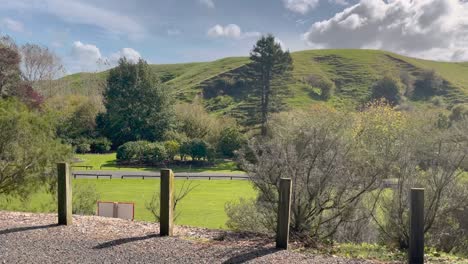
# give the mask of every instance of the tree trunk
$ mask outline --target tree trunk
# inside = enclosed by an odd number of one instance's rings
[[[268,109],[269,100],[270,86],[270,82],[268,73],[264,73],[262,77],[263,81],[262,90],[262,101],[261,110],[262,114],[261,123],[261,135],[266,137],[267,133],[267,129]]]

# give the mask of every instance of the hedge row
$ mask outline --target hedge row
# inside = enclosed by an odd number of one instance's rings
[[[117,161],[124,163],[143,164],[150,165],[160,163],[166,160],[173,160],[178,155],[184,160],[188,157],[190,157],[194,160],[210,160],[214,158],[215,152],[213,148],[206,142],[200,139],[194,139],[180,144],[176,141],[156,142],[140,141],[128,142],[120,146],[117,150]]]

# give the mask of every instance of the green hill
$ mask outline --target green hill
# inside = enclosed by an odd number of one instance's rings
[[[370,88],[375,81],[388,73],[398,77],[404,71],[415,81],[421,78],[421,74],[427,70],[434,70],[440,77],[444,79],[443,96],[448,105],[463,102],[468,102],[468,63],[460,63],[438,62],[412,58],[385,51],[368,50],[342,49],[340,50],[315,50],[301,51],[292,53],[294,69],[290,78],[282,80],[281,85],[288,88],[284,101],[287,107],[305,107],[314,103],[327,103],[339,108],[352,108],[365,101],[369,94]],[[233,57],[209,62],[151,65],[152,69],[160,76],[162,81],[174,90],[179,100],[190,101],[197,95],[204,97],[207,108],[211,111],[219,113],[229,113],[240,118],[249,114],[252,102],[251,97],[251,86],[248,80],[247,71],[248,57]],[[73,94],[96,95],[101,93],[107,71],[98,73],[80,73],[67,76],[57,81],[56,94]],[[328,102],[324,102],[319,98],[317,89],[308,85],[305,79],[313,75],[333,81],[336,85],[336,94]],[[420,104],[428,100],[430,97],[411,103]]]

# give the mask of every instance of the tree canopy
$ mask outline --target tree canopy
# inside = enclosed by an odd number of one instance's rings
[[[142,140],[155,141],[161,140],[165,132],[173,126],[174,115],[173,106],[173,98],[167,87],[162,84],[157,76],[153,74],[148,65],[145,61],[141,60],[137,63],[132,63],[124,58],[119,61],[119,65],[110,71],[104,93],[104,105],[106,109],[105,113],[99,116],[97,121],[102,133],[112,141],[115,147],[121,145],[126,142]]]
[[[26,106],[14,99],[0,99],[0,194],[20,194],[24,196],[31,192],[38,183],[45,182],[55,184],[55,165],[57,161],[67,161],[71,156],[71,148],[65,145],[61,144],[55,135],[55,128],[52,121],[46,116],[42,116],[38,113],[28,110]]]

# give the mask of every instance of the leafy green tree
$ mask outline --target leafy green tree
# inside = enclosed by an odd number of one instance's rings
[[[398,80],[390,76],[385,76],[375,83],[372,88],[371,95],[371,99],[375,100],[384,99],[391,105],[399,105],[402,99],[401,90],[401,86]]]
[[[167,152],[168,157],[172,160],[174,160],[176,155],[179,154],[180,148],[180,144],[175,140],[169,140],[164,142],[164,146]]]
[[[208,159],[212,158],[213,154],[213,150],[210,145],[210,144],[203,140],[199,139],[192,139],[192,140],[185,142],[181,145],[180,151],[182,156],[191,156],[193,160]]]
[[[48,116],[44,116],[35,112],[29,111],[25,105],[13,99],[0,99],[0,194],[16,194],[25,197],[35,189],[40,183],[47,183],[54,187],[56,180],[56,163],[62,161],[66,161],[71,158],[72,152],[70,147],[62,144],[56,137],[54,123]]]
[[[261,122],[261,135],[267,135],[267,124],[270,111],[271,97],[274,91],[275,90],[280,88],[272,85],[272,80],[277,77],[279,77],[285,73],[292,70],[292,60],[289,51],[283,51],[280,44],[275,39],[274,35],[267,35],[258,40],[250,54],[252,72],[257,80],[259,87]]]
[[[98,117],[98,124],[103,134],[113,142],[114,146],[118,146],[126,142],[140,140],[157,141],[161,140],[165,132],[171,128],[174,120],[173,101],[172,95],[155,74],[154,75],[145,61],[141,60],[136,64],[129,61],[124,58],[119,61],[119,65],[110,71],[107,81],[107,85],[104,92],[104,97],[106,112]]]
[[[84,99],[76,108],[72,110],[68,117],[64,117],[58,129],[59,136],[63,138],[67,141],[73,141],[73,139],[82,138],[89,138],[93,137],[96,131],[96,117],[99,112],[98,106],[89,99]],[[61,116],[65,116],[62,112]]]
[[[246,141],[244,136],[240,132],[237,128],[233,127],[229,127],[225,129],[221,132],[221,134],[220,139],[218,143],[218,150],[220,154],[226,157],[233,157],[235,151],[240,149],[245,142]]]

